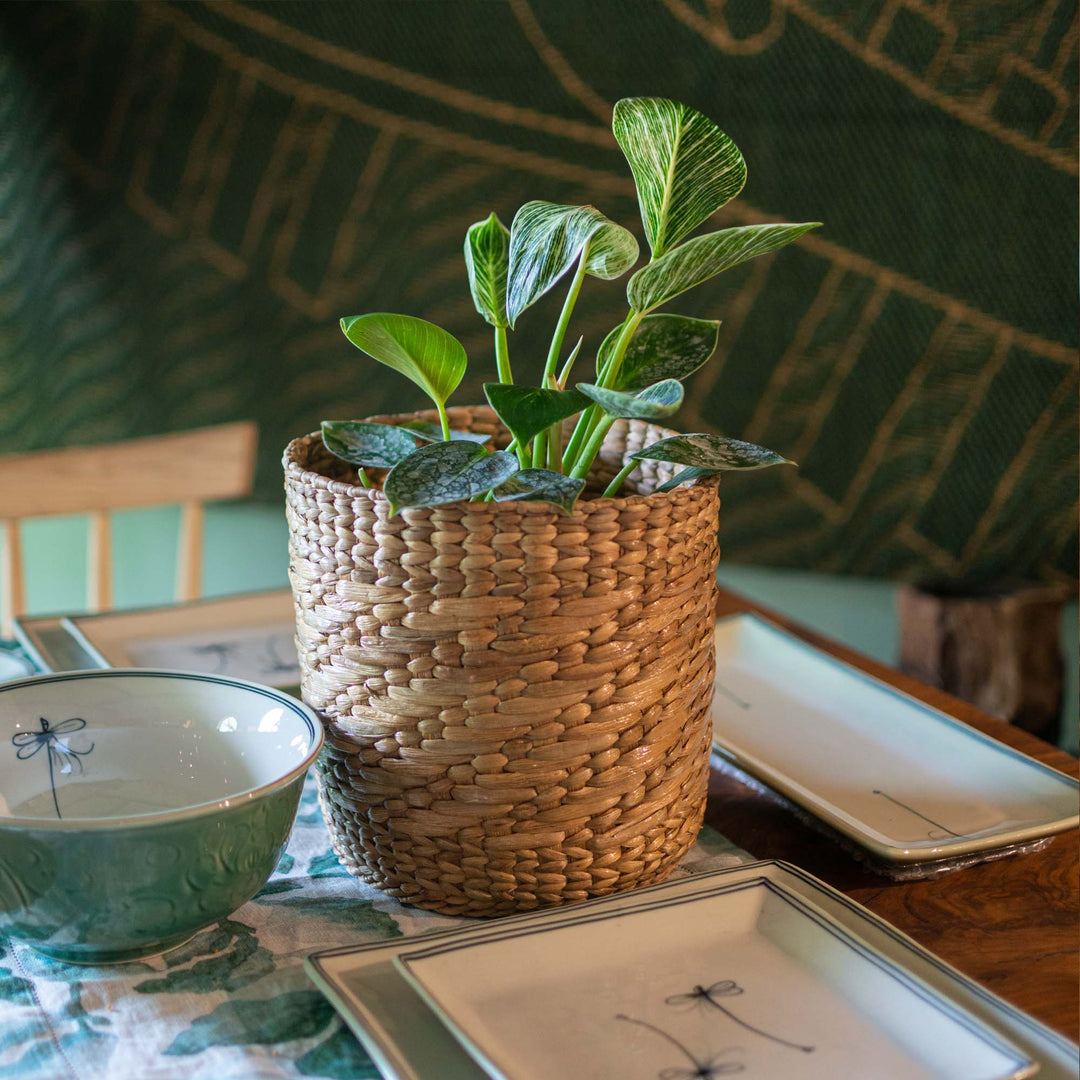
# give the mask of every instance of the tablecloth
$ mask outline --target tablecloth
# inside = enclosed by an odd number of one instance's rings
[[[406,907],[348,875],[333,853],[317,799],[314,777],[309,775],[287,850],[263,891],[229,918],[161,957],[123,965],[84,967],[47,960],[26,947],[0,938],[0,1077],[73,1078],[80,1080],[256,1080],[286,1077],[374,1078],[380,1075],[365,1052],[303,970],[303,957],[319,949],[425,932],[471,922]],[[684,875],[749,861],[749,857],[708,826],[674,874]]]

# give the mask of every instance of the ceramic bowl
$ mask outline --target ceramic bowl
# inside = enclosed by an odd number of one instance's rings
[[[143,669],[110,669],[43,675],[0,685],[0,932],[52,958],[79,963],[118,962],[165,952],[231,913],[260,890],[279,860],[293,823],[305,775],[323,743],[322,727],[314,712],[293,697],[257,684],[205,674]]]

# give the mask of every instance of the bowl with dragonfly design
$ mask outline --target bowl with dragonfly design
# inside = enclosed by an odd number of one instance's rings
[[[0,684],[0,934],[60,961],[93,964],[121,962],[166,952],[233,912],[263,886],[279,860],[292,828],[306,772],[322,748],[322,724],[310,708],[283,692],[241,680],[199,673],[145,669],[105,669],[42,675]]]

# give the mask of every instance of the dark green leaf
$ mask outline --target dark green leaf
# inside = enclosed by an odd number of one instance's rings
[[[645,312],[667,302],[683,292],[741,263],[789,244],[821,223],[751,225],[723,230],[694,238],[645,266],[630,278],[627,288],[628,302],[635,311]]]
[[[496,383],[486,383],[483,388],[491,406],[520,446],[525,446],[538,433],[589,406],[589,399],[575,390],[562,391]]]
[[[410,316],[382,313],[341,318],[341,327],[347,338],[369,356],[403,374],[419,386],[439,405],[443,405],[459,384],[466,370],[467,360],[464,348],[456,338],[433,323]]]
[[[502,451],[490,453],[476,443],[460,441],[435,443],[421,448],[395,466],[385,478],[383,489],[390,501],[392,515],[403,507],[422,507],[435,506],[470,498],[500,485],[518,470],[518,463],[514,455]]]
[[[695,433],[669,437],[633,453],[631,457],[637,460],[655,460],[675,463],[713,472],[735,469],[757,469],[782,464],[796,464],[777,453],[755,444],[715,434]]]
[[[549,290],[577,261],[585,244],[590,245],[586,263],[586,273],[608,280],[618,277],[632,266],[638,257],[638,246],[633,234],[610,220],[592,206],[571,206],[538,201],[524,203],[516,214],[511,227],[507,300],[507,314],[510,327],[514,326],[519,315]]]
[[[323,442],[327,449],[338,458],[359,466],[389,469],[417,449],[416,438],[404,429],[388,425],[350,421],[322,421],[321,428]]]
[[[441,426],[435,423],[415,421],[401,426],[400,430],[407,431],[426,442],[437,442],[444,441]],[[482,444],[490,441],[492,435],[451,429],[450,434],[451,441],[469,441]]]
[[[634,393],[608,389],[589,384],[577,384],[577,389],[602,408],[611,417],[650,420],[664,418],[677,411],[683,400],[683,386],[677,379],[667,379]]]
[[[526,469],[517,473],[495,490],[494,497],[496,502],[515,501],[543,501],[553,503],[568,513],[572,512],[574,504],[585,484],[585,480],[579,480],[545,469]]]
[[[635,390],[665,379],[673,378],[681,381],[700,368],[710,357],[715,349],[720,321],[699,319],[673,314],[648,315],[641,321],[624,354],[614,389]],[[621,323],[609,333],[601,345],[597,358],[597,369],[601,370],[613,352],[623,327]]]
[[[643,224],[655,260],[719,208],[737,195],[745,183],[746,167],[738,148],[709,118],[687,106],[662,98],[627,98],[615,103],[612,129],[633,171]]]
[[[471,295],[478,312],[489,324],[499,327],[508,327],[506,308],[510,232],[493,212],[486,220],[473,224],[468,230],[464,246],[464,253]]]
[[[716,475],[717,470],[692,467],[688,467],[681,470],[670,479],[656,488],[656,492],[664,492],[672,490],[685,482],[705,477]]]

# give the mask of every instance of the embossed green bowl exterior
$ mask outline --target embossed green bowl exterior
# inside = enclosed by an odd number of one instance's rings
[[[165,952],[227,916],[259,891],[280,859],[296,814],[306,772],[322,746],[322,727],[307,707],[278,691],[241,681],[188,673],[114,670],[36,677],[0,687],[0,933],[57,960],[89,964],[121,962]]]

